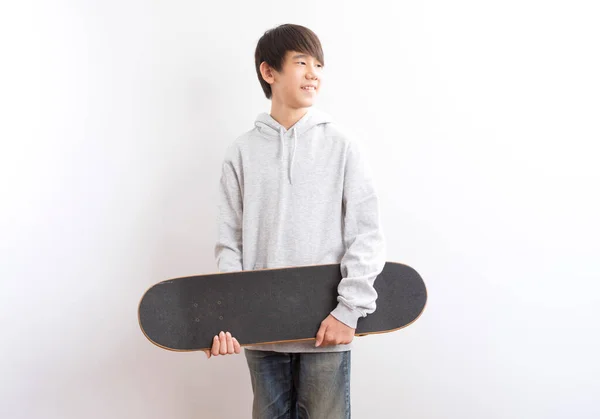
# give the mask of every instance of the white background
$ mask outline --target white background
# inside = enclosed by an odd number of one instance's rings
[[[323,90],[316,104],[353,132],[366,147],[382,194],[382,217],[389,244],[388,260],[406,263],[418,270],[427,283],[430,298],[424,315],[403,331],[356,339],[352,373],[353,418],[539,419],[600,417],[600,348],[599,139],[600,93],[599,14],[592,1],[532,1],[316,2],[246,1],[226,2],[120,0],[116,1],[6,2],[0,8],[0,246],[0,417],[5,418],[242,418],[250,415],[251,389],[244,355],[206,359],[202,352],[180,353],[165,351],[148,342],[137,325],[137,305],[144,291],[155,282],[178,276],[213,273],[217,186],[225,147],[252,126],[257,113],[271,110],[256,77],[252,53],[263,31],[283,23],[303,24],[316,32],[324,46],[326,66]]]

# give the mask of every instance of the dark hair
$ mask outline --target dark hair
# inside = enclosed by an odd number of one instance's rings
[[[284,59],[288,51],[298,51],[312,56],[325,67],[324,56],[320,40],[314,32],[304,26],[293,24],[284,24],[277,27],[267,30],[259,40],[256,47],[255,54],[255,65],[258,78],[267,99],[271,99],[272,93],[270,84],[265,81],[262,76],[260,70],[260,66],[263,61],[280,73]]]

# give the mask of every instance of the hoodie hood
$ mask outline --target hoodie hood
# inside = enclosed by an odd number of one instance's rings
[[[267,112],[260,113],[256,118],[255,122],[255,126],[260,134],[264,137],[280,141],[280,158],[281,164],[284,164],[284,139],[288,132],[292,131],[293,142],[292,155],[288,167],[288,181],[293,185],[293,170],[296,147],[299,138],[306,132],[318,125],[334,122],[329,114],[313,107],[310,107],[303,117],[298,120],[294,125],[287,130]]]

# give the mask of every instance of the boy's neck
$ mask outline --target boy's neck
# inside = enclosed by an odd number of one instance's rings
[[[309,109],[308,107],[304,108],[292,108],[285,106],[276,106],[273,102],[272,104],[270,115],[274,119],[279,123],[287,130],[291,127],[307,113]]]

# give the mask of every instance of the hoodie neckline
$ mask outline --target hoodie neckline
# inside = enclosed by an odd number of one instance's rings
[[[291,131],[295,131],[300,134],[304,133],[305,131],[315,125],[310,123],[313,117],[323,113],[310,107],[305,114],[288,129],[287,129],[280,123],[272,117],[270,113],[266,112],[261,113],[256,117],[255,125],[258,126],[262,133],[272,136],[278,136],[281,131],[285,134]],[[272,130],[266,129],[264,128],[272,128]]]
[[[313,127],[320,124],[333,122],[329,114],[311,107],[307,111],[298,121],[287,130],[267,112],[260,113],[255,120],[255,126],[261,135],[271,138],[279,138],[280,146],[280,161],[283,166],[284,162],[284,152],[285,148],[284,139],[285,135],[292,130],[293,143],[292,154],[288,167],[288,182],[293,185],[293,173],[294,161],[297,147],[298,137]]]

